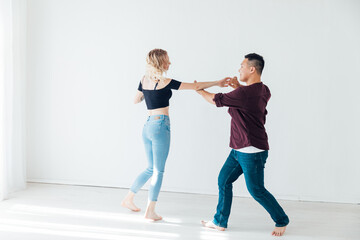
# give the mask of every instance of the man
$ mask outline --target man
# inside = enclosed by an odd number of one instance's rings
[[[227,228],[227,224],[230,213],[233,193],[232,192],[232,183],[237,180],[240,175],[244,173],[247,188],[253,198],[263,206],[270,215],[275,223],[275,228],[271,235],[278,236],[283,235],[289,222],[289,218],[273,196],[264,188],[264,169],[269,150],[267,134],[264,126],[267,114],[266,105],[271,96],[269,88],[261,82],[261,76],[264,65],[263,57],[254,53],[246,55],[239,70],[240,76],[240,81],[246,83],[246,87],[240,84],[235,76],[229,83],[235,90],[226,94],[219,93],[215,94],[202,90],[196,91],[201,95],[210,103],[220,107],[226,106],[229,107],[228,111],[231,116],[231,129],[230,146],[232,149],[218,176],[219,198],[216,213],[212,221],[202,221],[203,226],[223,231]]]

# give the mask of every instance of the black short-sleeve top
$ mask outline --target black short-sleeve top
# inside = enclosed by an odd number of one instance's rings
[[[161,108],[169,106],[169,99],[171,98],[172,94],[172,89],[177,90],[178,90],[181,84],[181,82],[174,79],[171,79],[170,83],[163,88],[158,90],[154,89],[154,90],[143,89],[141,81],[140,81],[138,89],[139,91],[143,92],[143,93],[148,110],[152,110],[154,109]]]

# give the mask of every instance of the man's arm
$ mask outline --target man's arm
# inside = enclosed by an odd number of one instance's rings
[[[204,99],[210,103],[215,105],[218,107],[225,107],[223,106],[235,108],[242,109],[246,108],[247,98],[247,96],[243,89],[245,88],[241,87],[237,87],[236,89],[228,93],[220,93],[216,94],[210,93],[204,90],[199,90],[197,91]]]
[[[205,100],[214,105],[215,105],[215,102],[213,100],[215,96],[215,94],[213,93],[208,92],[204,90],[198,90],[197,93],[199,93]]]

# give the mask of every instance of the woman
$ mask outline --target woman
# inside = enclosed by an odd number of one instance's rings
[[[186,83],[162,76],[169,70],[170,62],[167,52],[161,49],[154,49],[149,52],[146,60],[147,64],[146,74],[140,82],[137,93],[135,97],[134,104],[139,103],[145,99],[149,116],[143,130],[143,139],[148,160],[148,168],[138,176],[124,200],[122,201],[121,205],[133,211],[141,211],[134,203],[134,196],[143,185],[152,177],[147,208],[145,214],[145,218],[155,221],[163,219],[155,213],[155,207],[160,190],[162,182],[165,165],[169,150],[170,144],[169,100],[172,95],[172,89],[177,90],[184,90],[188,89],[197,90],[203,89],[214,86],[227,87],[229,83],[230,78],[225,78],[219,81]]]

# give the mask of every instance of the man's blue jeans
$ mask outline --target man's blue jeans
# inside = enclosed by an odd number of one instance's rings
[[[158,196],[161,188],[165,166],[166,160],[169,152],[170,142],[170,118],[166,115],[153,115],[148,117],[148,119],[144,126],[143,131],[143,139],[148,162],[148,166],[146,170],[141,173],[136,179],[130,189],[133,193],[137,193],[140,188],[152,177],[151,184],[149,188],[149,201],[157,201]]]
[[[227,227],[228,220],[230,213],[233,194],[232,190],[233,182],[237,180],[239,176],[243,173],[245,178],[247,188],[253,198],[263,206],[270,215],[277,227],[281,227],[285,226],[289,223],[289,219],[282,208],[278,203],[271,193],[266,190],[264,186],[264,169],[267,157],[268,157],[268,151],[265,151],[257,153],[244,153],[232,150],[221,170],[218,179],[219,197],[216,214],[214,216],[214,224],[221,227]]]

